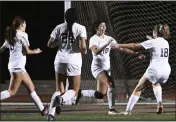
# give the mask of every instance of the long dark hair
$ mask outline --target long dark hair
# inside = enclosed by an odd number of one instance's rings
[[[75,8],[71,8],[67,9],[67,11],[65,13],[65,17],[67,24],[67,26],[68,30],[72,37],[73,37],[72,26],[78,19],[78,14]]]
[[[16,30],[16,29],[20,27],[20,25],[24,24],[25,20],[21,17],[20,16],[16,16],[16,18],[15,16],[12,22],[11,26],[6,27],[5,32],[5,33],[4,37],[7,42],[12,46],[16,45],[15,44]]]
[[[155,33],[156,32],[158,37],[162,37],[166,39],[168,39],[170,37],[170,33],[169,26],[168,24],[158,24],[160,25],[156,25],[154,28]]]

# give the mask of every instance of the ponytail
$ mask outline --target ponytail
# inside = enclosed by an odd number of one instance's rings
[[[164,30],[163,35],[163,37],[166,39],[170,38],[170,34],[169,25],[168,24],[164,24],[163,27],[163,32]]]
[[[16,30],[13,26],[9,26],[11,27],[7,27],[5,31],[5,37],[4,37],[7,42],[12,46],[16,45],[15,44]]]
[[[65,17],[67,24],[67,28],[71,36],[74,37],[73,35],[72,28],[73,24],[77,21],[78,17],[78,14],[75,8],[71,8],[67,9],[67,11],[65,13]]]
[[[170,37],[170,33],[168,24],[160,24],[158,25],[157,25],[154,27],[154,31],[157,32],[157,37],[162,37],[166,39],[168,39]]]
[[[22,17],[18,16],[14,17],[14,18],[12,22],[12,25],[11,26],[6,28],[5,30],[5,34],[4,37],[7,42],[12,46],[14,46],[16,42],[15,41],[16,33],[17,33],[16,29],[20,27],[20,25],[22,25],[25,21]]]

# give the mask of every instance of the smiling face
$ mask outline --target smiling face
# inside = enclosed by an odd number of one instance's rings
[[[106,30],[106,26],[105,22],[103,22],[99,24],[96,30],[98,35],[100,35],[101,36],[102,34],[103,36]]]

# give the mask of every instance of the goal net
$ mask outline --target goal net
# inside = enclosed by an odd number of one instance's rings
[[[107,33],[116,39],[118,43],[122,43],[141,42],[146,40],[146,35],[152,35],[152,30],[154,25],[165,23],[169,23],[171,33],[171,37],[172,38],[168,39],[170,46],[170,56],[169,61],[172,68],[172,72],[168,81],[166,84],[162,85],[163,89],[163,101],[175,101],[176,85],[176,73],[174,70],[176,63],[176,58],[174,53],[176,44],[176,2],[172,1],[163,2],[143,1],[133,1],[129,2],[123,1],[72,1],[71,6],[76,8],[79,13],[79,23],[85,25],[88,32],[88,36],[90,39],[92,28],[93,22],[97,19],[102,18],[106,20],[107,28]],[[148,57],[144,60],[139,60],[134,56],[129,55],[121,53],[117,51],[112,51],[110,56],[111,58],[111,73],[114,80],[116,84],[116,102],[120,102],[127,101],[128,96],[130,95],[139,79],[144,73],[149,64],[149,52],[141,49],[140,53],[141,52]],[[96,89],[96,82],[91,73],[90,69],[92,57],[90,50],[87,55],[83,57],[82,79],[81,86],[82,89]],[[140,100],[151,101],[156,101],[153,93],[152,87],[149,87],[142,95]],[[87,103],[98,102],[95,99],[86,98],[81,100],[84,102],[89,102]],[[104,101],[98,101],[99,102],[107,102],[106,98]]]

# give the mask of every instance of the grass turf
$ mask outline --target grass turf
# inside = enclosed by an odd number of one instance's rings
[[[116,116],[108,115],[105,113],[101,113],[83,114],[74,114],[74,112],[71,114],[66,114],[56,115],[56,120],[59,121],[174,121],[176,120],[176,116],[175,113],[169,114],[164,114],[158,115],[154,113],[136,113],[131,116],[115,115]],[[30,113],[23,114],[17,113],[13,114],[7,113],[9,114],[1,114],[1,121],[35,121],[39,120],[40,121],[46,121],[47,119],[47,117],[46,116],[42,116],[39,114],[34,113],[28,114]]]

